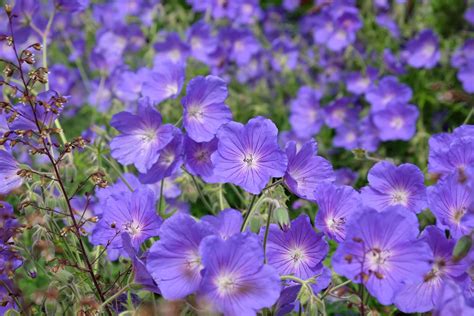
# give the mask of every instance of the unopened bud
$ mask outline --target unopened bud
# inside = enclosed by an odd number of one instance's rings
[[[290,228],[291,224],[288,209],[285,207],[278,207],[273,212],[275,220],[283,231],[287,231]]]
[[[466,257],[470,250],[472,246],[472,239],[470,235],[465,235],[458,240],[453,250],[453,261],[457,262],[461,260],[465,257]]]

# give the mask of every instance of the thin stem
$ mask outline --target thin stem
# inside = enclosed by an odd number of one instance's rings
[[[219,206],[221,211],[225,208],[224,204],[223,189],[223,185],[221,184],[219,184]]]
[[[473,106],[472,104],[471,109],[463,123],[463,125],[468,123],[469,122],[471,118],[474,113],[474,104]]]
[[[266,249],[267,241],[269,233],[269,228],[271,220],[273,209],[273,205],[271,205],[269,209],[266,226],[265,231],[263,244],[264,254],[264,263],[267,263]]]
[[[104,159],[116,172],[118,176],[131,192],[135,191],[134,190],[122,174],[122,173],[118,167],[104,155],[101,155],[102,159]]]
[[[163,201],[164,184],[164,177],[161,181],[160,188],[160,194],[159,201],[158,212],[161,217],[162,215],[162,209],[164,204]]]
[[[258,195],[253,195],[251,201],[247,210],[247,214],[246,212],[245,217],[241,227],[241,231],[242,233],[245,229],[247,225],[250,218],[251,214],[253,211],[254,206],[257,199]]]
[[[210,211],[214,210],[213,209],[205,198],[201,189],[196,179],[193,175],[190,174],[191,178],[196,189],[197,190],[201,200]]]

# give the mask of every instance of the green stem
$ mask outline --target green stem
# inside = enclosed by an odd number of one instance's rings
[[[161,181],[160,190],[159,205],[158,212],[161,217],[162,215],[162,209],[164,204],[163,201],[164,184],[164,177]]]
[[[104,159],[116,172],[118,176],[124,183],[131,192],[133,192],[134,191],[130,184],[128,182],[123,176],[122,173],[118,167],[104,155],[101,155],[102,159]]]
[[[257,195],[253,195],[251,201],[247,210],[247,214],[246,212],[245,217],[241,227],[241,231],[242,233],[245,229],[247,225],[250,218],[252,211],[253,213],[254,206],[258,196]]]
[[[467,123],[469,122],[471,118],[474,113],[474,104],[473,106],[472,104],[471,109],[468,115],[465,120],[464,119],[463,125],[465,124],[469,124]]]
[[[223,185],[221,184],[219,184],[219,206],[221,211],[224,210],[225,206],[224,205],[223,188]]]
[[[190,174],[192,180],[197,190],[201,200],[205,205],[212,213],[213,209],[205,198],[199,185],[196,179],[193,175]]]
[[[264,263],[267,263],[266,249],[267,241],[269,233],[269,228],[271,220],[273,209],[273,204],[269,209],[267,220],[265,231],[263,244],[264,254]]]

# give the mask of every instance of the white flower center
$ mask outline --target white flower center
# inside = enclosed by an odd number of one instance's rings
[[[302,263],[304,260],[306,256],[306,254],[304,250],[300,248],[296,247],[296,248],[290,250],[288,256],[289,254],[289,257],[293,263],[294,265],[298,265]]]
[[[154,141],[157,137],[156,132],[156,130],[152,128],[146,128],[141,135],[141,140],[145,142],[150,142]]]
[[[215,280],[215,284],[217,287],[219,294],[223,295],[227,295],[232,293],[236,291],[238,287],[238,285],[235,279],[232,275],[227,274],[223,274],[218,276]]]
[[[199,121],[202,121],[204,114],[201,108],[202,107],[200,107],[196,105],[190,105],[187,110],[189,116]]]
[[[257,163],[257,160],[254,154],[250,153],[249,153],[244,156],[243,161],[246,165],[248,168],[252,168],[256,167]]]
[[[409,195],[410,197],[409,192],[403,189],[395,189],[391,194],[391,201],[390,205],[402,205],[406,207],[408,205]]]
[[[179,89],[177,83],[173,83],[175,84],[168,84],[165,88],[166,93],[168,96],[172,96],[177,94]]]
[[[391,120],[390,125],[391,127],[399,130],[399,129],[403,128],[404,124],[405,123],[403,118],[399,116],[396,117],[395,117]]]
[[[140,224],[134,221],[124,224],[124,230],[128,232],[132,237],[134,237],[138,235],[142,232],[142,227],[141,229]]]
[[[168,56],[173,62],[177,62],[179,61],[181,57],[181,53],[179,49],[176,48],[168,52]]]

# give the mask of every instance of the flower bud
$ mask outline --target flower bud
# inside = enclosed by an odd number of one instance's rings
[[[457,262],[463,259],[469,252],[472,246],[472,239],[470,235],[465,235],[458,240],[453,250],[453,261]]]
[[[287,231],[290,228],[291,224],[288,209],[285,207],[278,207],[273,212],[275,220],[283,231]]]

